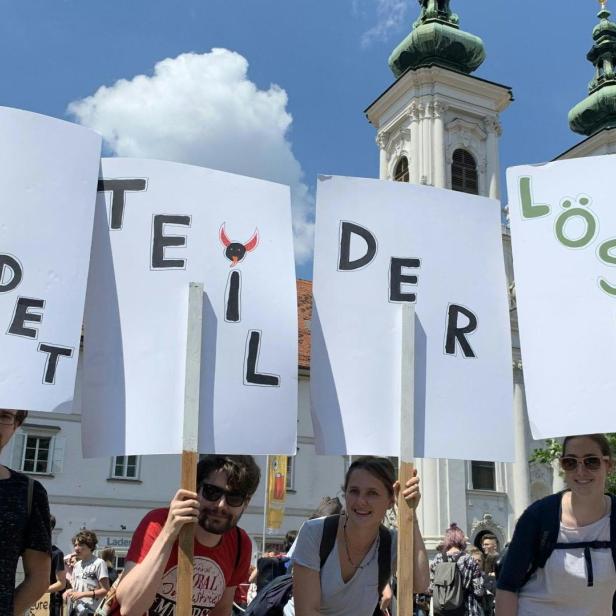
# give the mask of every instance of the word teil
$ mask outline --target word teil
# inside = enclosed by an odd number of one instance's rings
[[[377,250],[377,239],[371,231],[353,222],[341,221],[340,225],[338,259],[337,269],[341,272],[353,272],[369,266],[376,256]],[[478,317],[467,307],[451,302],[446,308],[446,321],[443,354],[456,357],[458,345],[465,359],[477,357],[467,337],[478,328]],[[391,257],[389,268],[388,301],[392,303],[417,303],[417,289],[409,290],[409,287],[418,287],[418,274],[410,273],[409,270],[419,270],[421,266],[421,259],[414,257]],[[365,251],[363,255],[351,258],[351,244],[353,236],[364,239],[365,245]]]
[[[150,253],[150,271],[163,271],[171,269],[186,269],[186,260],[182,258],[169,258],[165,252],[168,247],[178,248],[187,247],[187,239],[186,235],[168,233],[168,226],[191,228],[191,215],[154,214],[153,219]],[[120,179],[106,178],[98,181],[98,192],[111,192],[109,227],[113,230],[122,230],[124,213],[127,193],[147,191],[147,180],[143,178],[124,178]],[[259,372],[257,365],[261,346],[262,332],[258,330],[249,330],[246,337],[243,376],[243,384],[270,387],[280,386],[280,376]],[[239,323],[241,310],[241,272],[235,268],[229,275],[225,297],[225,323]],[[230,240],[225,230],[225,222],[219,229],[219,238],[225,249],[223,256],[231,262],[233,268],[244,259],[247,253],[256,249],[259,241],[258,231],[245,243]]]

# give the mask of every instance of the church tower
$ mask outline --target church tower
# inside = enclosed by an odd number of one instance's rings
[[[410,32],[391,54],[389,64],[395,78],[394,83],[366,109],[367,118],[377,131],[376,141],[380,150],[380,178],[451,189],[499,199],[499,161],[500,113],[508,107],[512,99],[511,88],[471,75],[486,59],[482,39],[461,29],[459,17],[451,11],[450,0],[420,0],[421,11]],[[529,504],[529,468],[527,455],[523,382],[520,368],[516,366],[514,398],[515,438],[518,462],[514,464],[453,460],[416,460],[424,489],[418,515],[427,548],[432,552],[437,546],[445,529],[454,521],[463,529],[473,543],[479,544],[484,533],[495,534],[501,547],[509,540],[515,520]],[[503,238],[506,254],[509,240],[508,231],[504,229]],[[510,279],[512,274],[510,257],[506,262]],[[512,329],[513,339],[518,341],[515,324]],[[519,359],[518,344],[512,354]]]
[[[616,153],[616,23],[610,20],[610,12],[607,8],[607,2],[603,0],[598,16],[599,22],[592,31],[593,44],[586,58],[593,64],[595,71],[588,88],[588,96],[572,108],[569,113],[569,125],[572,131],[587,136],[586,139],[558,157],[562,159]]]
[[[458,16],[450,11],[450,0],[420,0],[421,12],[410,33],[392,52],[388,63],[397,80],[366,109],[367,118],[377,130],[376,140],[380,150],[380,178],[430,185],[498,198],[499,194],[499,138],[501,133],[499,114],[510,104],[512,97],[510,88],[471,75],[485,59],[484,45],[480,38],[460,29]]]

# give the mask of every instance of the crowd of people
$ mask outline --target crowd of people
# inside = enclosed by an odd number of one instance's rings
[[[414,515],[421,497],[419,476],[415,475],[401,487],[390,459],[371,456],[357,457],[350,466],[343,481],[344,502],[329,498],[296,534],[288,534],[284,552],[264,555],[251,575],[251,540],[238,524],[258,486],[261,472],[252,455],[204,455],[198,463],[196,490],[178,490],[167,508],[153,510],[137,525],[121,575],[114,570],[114,552],[105,549],[98,556],[96,534],[84,528],[73,537],[74,552],[65,558],[51,540],[55,519],[50,514],[47,496],[39,481],[0,465],[0,616],[23,615],[45,592],[50,592],[49,614],[71,616],[173,616],[178,589],[178,536],[187,523],[194,526],[194,562],[192,616],[229,616],[233,613],[249,616],[374,616],[396,613],[397,532],[382,523],[396,502]],[[429,561],[418,523],[414,524],[414,551],[404,556],[413,562],[414,615],[478,616],[605,616],[614,612],[616,584],[616,508],[613,496],[605,494],[606,477],[613,467],[612,451],[604,434],[566,437],[560,462],[568,489],[533,503],[519,518],[511,542],[501,551],[496,536],[483,534],[480,546],[468,546],[465,534],[455,523],[448,528],[433,560]],[[26,418],[27,411],[0,410],[0,452]],[[22,557],[24,580],[15,587],[17,564]],[[252,582],[257,586],[252,594],[241,591]]]

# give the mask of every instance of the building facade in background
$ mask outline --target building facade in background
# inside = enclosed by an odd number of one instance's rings
[[[499,161],[500,115],[512,101],[511,88],[470,75],[485,58],[482,40],[460,29],[458,17],[452,13],[447,2],[424,0],[414,29],[393,52],[389,63],[397,80],[366,109],[368,119],[376,129],[380,158],[379,178],[448,188],[499,199]],[[83,526],[97,532],[100,548],[115,547],[121,565],[136,526],[149,509],[166,506],[179,486],[180,456],[127,456],[85,460],[81,454],[81,439],[79,371],[74,414],[33,412],[0,457],[1,463],[36,477],[48,491],[51,509],[57,519],[53,542],[66,552],[71,552],[71,537]],[[561,478],[551,466],[527,462],[533,449],[544,444],[532,441],[526,413],[523,368],[520,354],[509,230],[504,223],[502,233],[510,296],[516,464],[438,459],[417,461],[423,494],[418,517],[428,548],[433,551],[450,522],[456,522],[476,544],[484,532],[494,533],[502,546],[510,537],[517,518],[530,503],[562,487]],[[316,455],[310,413],[309,390],[311,282],[301,280],[297,282],[299,327],[299,400],[297,456],[289,458],[286,513],[281,531],[266,536],[266,544],[280,544],[286,531],[298,528],[324,496],[339,496],[348,458]],[[616,153],[616,72],[616,25],[609,20],[610,13],[603,7],[593,34],[594,45],[588,55],[596,70],[587,98],[570,111],[570,127],[588,138],[558,157],[566,158]],[[263,533],[263,508],[265,485],[263,481],[242,519],[242,524],[260,550]],[[476,439],[491,438],[477,425]],[[257,458],[265,477],[265,457]]]

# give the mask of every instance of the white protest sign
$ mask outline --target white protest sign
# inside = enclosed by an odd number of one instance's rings
[[[192,166],[159,161],[127,159],[103,159],[96,213],[90,275],[86,305],[83,407],[83,444],[86,456],[181,453],[189,282],[203,282],[205,289],[199,430],[199,452],[295,454],[297,410],[297,313],[289,190],[286,186]]]
[[[527,402],[531,431],[535,439],[616,430],[614,403],[616,396],[616,258],[616,211],[611,180],[616,172],[616,156],[597,156],[588,158],[567,160],[537,166],[521,166],[508,169],[507,175],[520,340]]]
[[[0,325],[2,329],[0,361],[0,408],[70,412],[72,408],[84,305],[101,143],[101,137],[92,131],[70,123],[28,112],[0,107],[0,166],[3,189],[0,231]]]
[[[416,456],[507,461],[513,459],[512,424],[512,367],[508,307],[500,225],[500,207],[496,201],[461,193],[402,183],[338,177],[321,177],[318,186],[315,254],[311,378],[312,412],[318,451],[329,454],[358,454],[399,455],[400,439],[401,302],[416,302],[415,359],[415,425],[414,452]]]

